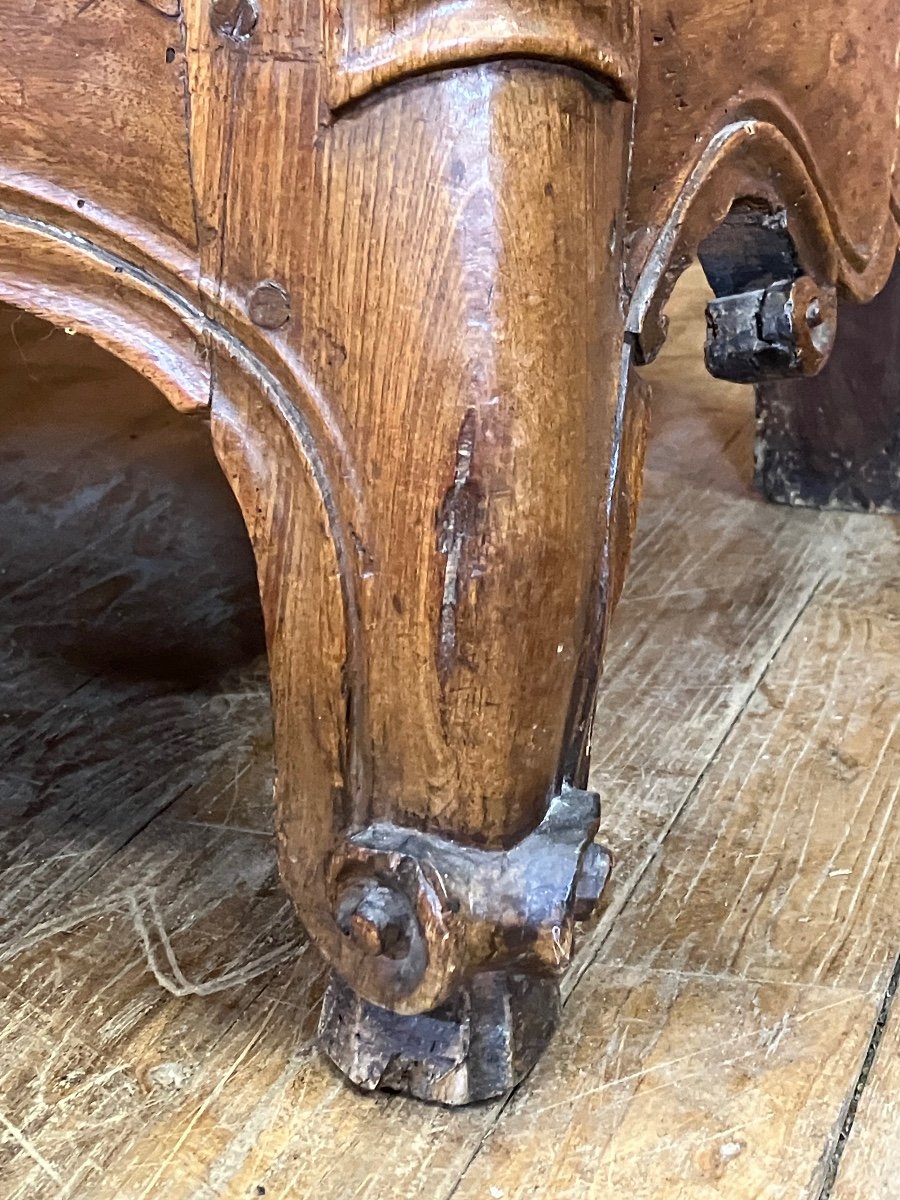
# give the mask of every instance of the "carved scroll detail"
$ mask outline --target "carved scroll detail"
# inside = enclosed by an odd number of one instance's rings
[[[699,243],[724,219],[736,199],[754,197],[786,212],[790,234],[804,269],[822,283],[841,283],[856,300],[871,299],[885,284],[897,250],[897,230],[894,220],[886,220],[881,243],[870,261],[861,263],[841,240],[839,223],[827,206],[823,192],[803,155],[783,131],[769,122],[751,119],[728,124],[709,140],[642,262],[635,257],[630,269],[636,273],[626,327],[639,337],[644,362],[652,358],[665,338],[659,318],[678,277],[696,256]]]

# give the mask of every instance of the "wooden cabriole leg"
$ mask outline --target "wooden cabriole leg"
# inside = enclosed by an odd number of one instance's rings
[[[886,290],[867,306],[842,305],[835,351],[824,371],[817,378],[767,383],[757,389],[756,483],[768,499],[781,503],[900,513],[900,260]]]
[[[585,74],[546,63],[476,64],[412,81],[347,112],[328,129],[318,188],[326,237],[305,276],[283,281],[298,323],[327,332],[332,352],[322,390],[292,398],[217,361],[212,423],[218,452],[242,506],[255,545],[269,640],[278,763],[277,805],[282,870],[305,924],[335,970],[320,1030],[326,1051],[354,1081],[453,1103],[487,1098],[511,1087],[533,1063],[557,1021],[559,977],[570,959],[575,921],[591,913],[608,874],[609,856],[593,842],[600,821],[599,798],[583,790],[597,674],[608,617],[622,582],[637,498],[644,425],[644,396],[632,378],[620,296],[623,204],[631,106]]]

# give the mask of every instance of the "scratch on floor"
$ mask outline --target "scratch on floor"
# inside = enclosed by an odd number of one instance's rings
[[[61,1188],[64,1184],[64,1180],[55,1167],[47,1161],[34,1145],[19,1128],[15,1125],[0,1111],[0,1123],[8,1132],[17,1145]]]
[[[137,934],[144,951],[148,966],[159,985],[174,996],[207,996],[235,987],[241,986],[285,962],[296,959],[305,953],[308,943],[290,942],[251,960],[241,967],[202,982],[191,982],[183,973],[163,921],[155,896],[152,891],[135,889],[126,893],[130,914]],[[160,951],[168,969],[161,965]]]
[[[120,905],[116,901],[122,898],[112,895],[71,910],[62,916],[41,922],[35,925],[26,933],[12,941],[7,947],[0,952],[0,965],[5,964],[50,938],[59,934],[70,932],[87,921],[108,916],[120,910]]]
[[[172,1163],[198,1123],[221,1094],[264,1034],[275,1010],[274,1006],[270,1006],[264,1015],[259,1026],[249,1038],[240,1052],[219,1081],[194,1112],[172,1148],[168,1151],[154,1174],[139,1195],[138,1200],[145,1200],[154,1194],[157,1183]]]
[[[130,916],[151,972],[161,987],[176,997],[210,995],[245,984],[285,962],[298,959],[306,950],[308,943],[295,941],[283,944],[216,977],[200,982],[192,982],[183,974],[164,924],[154,890],[146,888],[133,888],[84,905],[52,920],[41,922],[0,952],[0,965],[7,963],[52,937],[69,932],[88,921],[126,913]]]

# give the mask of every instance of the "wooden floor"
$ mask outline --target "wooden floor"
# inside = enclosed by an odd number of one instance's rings
[[[90,345],[9,313],[0,340],[0,1190],[2,1200],[210,1200],[214,1197],[467,1200],[601,1197],[628,1200],[898,1200],[900,1196],[900,1004],[889,1010],[900,958],[900,523],[891,519],[771,508],[751,494],[752,415],[750,394],[705,379],[700,362],[700,287],[693,275],[675,304],[672,343],[655,369],[655,430],[633,574],[616,620],[596,728],[592,782],[605,798],[603,834],[618,858],[605,912],[584,938],[568,987],[563,1028],[533,1076],[508,1100],[459,1112],[350,1091],[312,1045],[324,975],[277,884],[270,830],[271,737],[266,674],[248,545],[198,419],[174,416],[151,390]]]

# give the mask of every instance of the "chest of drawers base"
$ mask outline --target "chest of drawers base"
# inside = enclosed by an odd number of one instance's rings
[[[775,0],[719,5],[703,0],[526,5],[523,0],[475,0],[464,7],[419,0],[296,3],[292,0],[109,0],[103,6],[60,0],[35,8],[0,0],[0,49],[17,68],[0,86],[0,298],[90,335],[151,379],[178,408],[208,416],[214,448],[240,504],[256,554],[269,648],[279,770],[275,799],[281,872],[306,929],[334,972],[322,1013],[322,1045],[352,1080],[457,1105],[510,1089],[534,1063],[559,1018],[559,981],[571,958],[577,925],[594,912],[611,867],[587,770],[596,689],[609,619],[623,585],[640,490],[648,396],[639,371],[665,340],[665,302],[680,273],[698,255],[714,289],[706,360],[716,373],[752,384],[814,375],[828,360],[842,306],[871,300],[886,284],[897,249],[898,12],[894,0],[828,0],[798,13]]]

